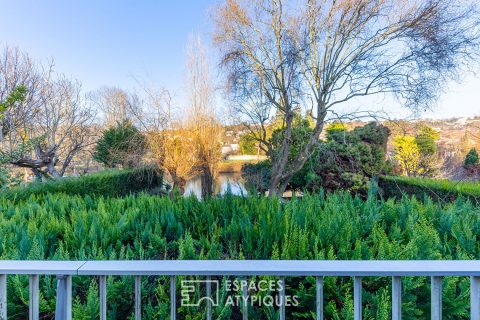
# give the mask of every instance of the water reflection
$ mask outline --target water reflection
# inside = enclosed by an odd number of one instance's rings
[[[215,183],[215,194],[219,195],[223,195],[230,189],[231,193],[235,195],[245,195],[247,194],[242,177],[241,177],[240,173],[220,173],[217,177]],[[187,182],[185,189],[185,196],[194,195],[198,198],[201,198],[201,178],[198,176]]]

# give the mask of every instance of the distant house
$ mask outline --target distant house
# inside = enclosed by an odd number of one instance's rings
[[[227,155],[231,153],[231,147],[228,145],[224,145],[223,147],[222,145],[221,152],[223,155]]]
[[[230,144],[226,144],[222,146],[221,151],[223,155],[226,155],[238,153],[240,151],[240,147],[238,143],[234,143]]]

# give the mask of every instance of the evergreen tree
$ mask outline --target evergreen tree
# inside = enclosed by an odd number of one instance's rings
[[[126,120],[126,121],[119,123],[115,126],[108,129],[103,133],[102,137],[98,140],[95,148],[94,159],[100,162],[110,168],[114,168],[120,165],[124,167],[134,167],[139,163],[146,150],[146,144],[144,136],[139,131],[130,121]]]
[[[437,168],[438,159],[437,154],[438,148],[436,142],[439,138],[439,132],[426,125],[419,130],[415,136],[409,135],[401,135],[397,136],[393,139],[394,153],[394,158],[402,169],[403,174],[409,176],[433,176]]]
[[[469,152],[467,154],[464,161],[464,166],[466,167],[470,167],[477,166],[479,163],[479,157],[477,152],[475,148],[471,148]]]
[[[439,138],[439,132],[435,130],[428,126],[424,125],[418,132],[415,138],[415,141],[418,147],[420,154],[420,158],[419,167],[422,176],[430,176],[434,175],[437,169],[438,165],[438,159],[437,154],[438,148],[436,143]]]
[[[427,155],[433,154],[437,151],[437,147],[436,142],[439,138],[439,132],[435,130],[428,126],[423,126],[416,135],[415,140],[421,153]]]

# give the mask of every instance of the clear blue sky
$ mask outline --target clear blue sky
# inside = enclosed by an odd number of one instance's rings
[[[210,45],[211,31],[210,12],[216,0],[98,0],[64,1],[58,0],[0,0],[0,45],[8,44],[17,46],[26,51],[35,59],[42,60],[53,58],[56,64],[56,70],[82,81],[86,90],[94,90],[102,86],[119,86],[127,89],[136,85],[133,76],[173,90],[181,100],[182,82],[184,78],[185,48],[189,35],[193,33],[200,34],[206,45]],[[438,118],[480,115],[480,79],[468,76],[462,85],[452,84],[442,98],[434,112],[424,116]],[[215,52],[212,48],[212,61]]]
[[[190,33],[199,33],[209,44],[210,32],[209,14],[213,1],[201,0],[177,0],[123,1],[103,0],[99,1],[21,0],[10,1],[4,0],[0,2],[0,43],[17,46],[26,51],[35,59],[43,60],[54,57],[57,71],[79,79],[84,83],[85,89],[92,90],[104,85],[115,85],[128,88],[135,84],[131,77],[148,77],[162,85],[177,88],[184,77],[185,48]]]

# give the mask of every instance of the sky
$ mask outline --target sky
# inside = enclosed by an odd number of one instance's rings
[[[32,58],[44,62],[48,59],[54,59],[56,71],[80,80],[86,91],[92,91],[105,86],[117,86],[128,90],[136,86],[140,80],[154,86],[164,87],[174,92],[177,99],[183,100],[185,73],[186,46],[189,37],[193,34],[202,36],[205,47],[209,48],[214,76],[218,76],[217,63],[217,53],[211,43],[212,30],[211,11],[217,0],[88,0],[76,1],[54,0],[0,0],[0,46],[7,45],[16,46],[29,53]],[[421,116],[430,118],[442,118],[480,116],[480,76],[464,75],[462,84],[451,83],[433,110]],[[392,114],[405,114],[398,106],[391,106]]]

